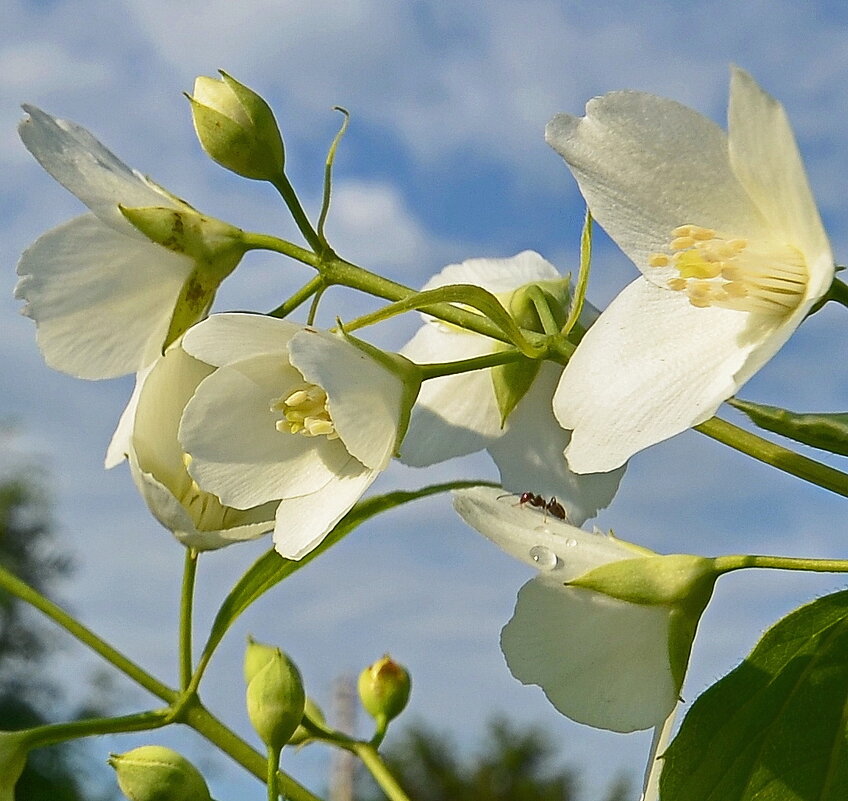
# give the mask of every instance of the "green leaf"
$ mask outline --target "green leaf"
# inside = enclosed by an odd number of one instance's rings
[[[759,427],[813,447],[848,457],[848,413],[797,413],[777,407],[758,404],[733,397],[728,403],[746,414]]]
[[[660,788],[661,801],[846,801],[848,793],[848,590],[809,603],[777,623],[765,634],[748,659],[697,699],[665,755]]]
[[[272,548],[258,559],[237,582],[224,601],[216,616],[200,661],[205,663],[232,624],[250,605],[278,583],[304,566],[338,542],[362,523],[375,515],[411,501],[451,490],[474,486],[497,486],[489,482],[475,481],[455,481],[432,485],[413,491],[395,491],[360,501],[344,516],[319,546],[298,561],[285,559]]]
[[[529,390],[538,373],[541,366],[541,361],[524,357],[520,357],[517,361],[493,367],[490,372],[501,420],[501,427],[504,426],[508,417],[519,402]]]

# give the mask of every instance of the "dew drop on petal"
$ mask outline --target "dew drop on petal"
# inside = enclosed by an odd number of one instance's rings
[[[529,552],[530,556],[537,565],[540,570],[551,570],[557,567],[558,563],[558,559],[555,553],[550,549],[544,546],[538,545],[532,547]]]
[[[574,538],[570,538],[566,540],[565,545],[570,548],[577,546],[577,540],[573,539]]]

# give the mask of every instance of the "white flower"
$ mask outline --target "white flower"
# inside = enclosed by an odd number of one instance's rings
[[[609,503],[617,490],[624,469],[598,476],[577,476],[569,470],[562,454],[571,434],[558,426],[551,409],[551,398],[563,368],[551,362],[544,363],[529,390],[502,426],[490,369],[430,379],[423,383],[401,451],[400,461],[412,466],[425,466],[486,448],[498,466],[503,486],[510,491],[554,495],[564,505],[570,521],[579,525]],[[446,267],[423,286],[425,290],[456,283],[476,284],[497,295],[506,307],[513,293],[526,284],[564,280],[554,267],[534,251],[525,251],[507,259],[474,259]],[[425,316],[425,323],[400,353],[417,363],[452,361],[491,354],[499,348],[496,341]],[[595,312],[588,307],[583,322]]]
[[[86,130],[66,120],[56,119],[33,106],[23,106],[29,115],[18,127],[23,142],[44,168],[92,211],[47,232],[25,251],[19,262],[16,297],[28,301],[24,311],[37,322],[37,341],[49,366],[82,378],[107,378],[138,371],[151,364],[182,331],[207,314],[218,285],[235,267],[243,252],[235,227],[199,215],[195,210],[120,161]],[[158,213],[160,230],[163,216],[190,232],[194,253],[177,252],[150,240],[125,218],[120,208]]]
[[[127,457],[137,487],[153,515],[185,545],[200,550],[216,549],[237,542],[256,538],[274,529],[276,503],[268,503],[243,510],[222,505],[217,497],[200,489],[185,469],[188,459],[178,442],[177,433],[184,408],[200,382],[212,372],[213,368],[193,358],[175,344],[149,368],[138,375],[136,387],[118,426],[107,454],[106,467],[112,467]]]
[[[598,532],[590,533],[499,496],[498,489],[481,487],[454,492],[454,506],[466,522],[512,556],[539,570],[539,574],[520,589],[513,617],[502,631],[501,646],[511,673],[524,684],[537,684],[560,712],[578,722],[600,728],[626,732],[660,726],[676,705],[697,622],[709,598],[715,578],[710,561],[694,557],[666,557]],[[595,570],[627,560],[627,569],[617,576],[616,591],[641,597],[638,603],[582,586],[568,586],[572,581],[588,581]],[[680,580],[680,559],[695,567]],[[668,572],[662,573],[663,560],[678,560]],[[652,603],[651,593],[660,594],[672,585],[671,591]]]
[[[315,547],[361,496],[387,464],[395,450],[404,414],[406,387],[398,375],[342,337],[261,315],[225,314],[213,316],[187,331],[181,345],[192,356],[216,369],[199,384],[184,413],[178,437],[191,459],[189,471],[199,485],[232,507],[246,508],[272,501],[276,504],[275,548],[286,558],[299,559]]]
[[[615,92],[590,101],[583,119],[559,114],[546,127],[546,140],[567,160],[593,215],[644,274],[618,296],[584,338],[567,367],[553,401],[558,422],[573,432],[566,454],[571,468],[580,473],[610,470],[624,463],[634,453],[702,422],[775,354],[833,282],[834,261],[784,109],[742,70],[732,70],[727,134],[706,118],[675,102],[636,92]]]

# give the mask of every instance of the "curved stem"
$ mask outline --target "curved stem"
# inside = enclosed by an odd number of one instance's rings
[[[725,573],[740,569],[757,568],[819,572],[848,573],[848,560],[824,559],[815,559],[800,557],[788,557],[764,555],[727,555],[714,558],[714,568],[721,573]]]
[[[267,793],[268,801],[278,801],[279,796],[278,783],[278,771],[281,749],[268,746],[267,753],[267,766],[266,775]]]
[[[319,295],[325,287],[325,281],[320,274],[313,278],[281,304],[267,314],[269,316],[283,319],[314,295]]]
[[[148,691],[170,704],[177,700],[179,693],[158,680],[98,636],[54,603],[50,601],[28,585],[0,566],[0,587],[33,606],[47,616],[73,636]]]
[[[488,368],[518,361],[525,358],[520,352],[514,349],[510,349],[480,356],[450,362],[422,364],[418,365],[424,380],[450,375]]]
[[[25,731],[28,746],[35,748],[47,746],[84,737],[158,729],[173,721],[169,709],[144,712],[125,716],[108,718],[97,718],[60,723],[42,725]]]
[[[386,795],[392,801],[411,801],[391,773],[375,747],[368,743],[357,742],[349,747],[349,748],[362,762]]]
[[[193,662],[192,655],[192,631],[193,601],[198,555],[198,550],[191,548],[187,548],[185,557],[180,607],[179,648],[179,663],[180,685],[181,690],[185,690],[189,685],[192,675]]]
[[[848,474],[806,457],[769,441],[714,416],[694,429],[718,441],[769,465],[842,496],[848,497]]]
[[[311,248],[317,253],[322,252],[324,248],[321,239],[311,224],[287,176],[282,172],[279,177],[272,183],[282,197],[286,205],[289,209],[298,228]]]

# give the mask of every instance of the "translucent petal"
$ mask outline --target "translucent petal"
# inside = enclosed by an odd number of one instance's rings
[[[131,451],[131,440],[135,419],[135,415],[140,395],[145,379],[155,364],[155,362],[136,374],[135,384],[129,400],[120,417],[115,431],[108,446],[104,461],[105,469],[111,469],[125,460]]]
[[[373,469],[384,469],[392,455],[398,430],[403,390],[403,384],[400,378],[340,336],[310,329],[303,329],[292,337],[288,347],[291,364],[296,367],[307,381],[323,388],[327,395],[327,407],[336,429],[347,450],[364,465]]]
[[[193,457],[189,471],[202,488],[219,496],[224,504],[242,509],[270,501],[314,492],[329,483],[348,462],[350,456],[340,439],[331,441],[324,437],[308,437],[275,430],[280,414],[270,410],[271,403],[302,385],[304,378],[279,355],[268,355],[250,359],[220,368],[201,383],[185,410],[179,430],[179,438],[185,451]]]
[[[427,290],[450,284],[467,283],[476,285],[496,294],[510,291],[529,283],[537,281],[556,280],[562,278],[557,269],[536,252],[528,250],[507,258],[477,258],[467,260],[461,263],[448,265],[426,282],[422,290]]]
[[[539,569],[538,548],[546,549],[557,556],[556,576],[563,581],[575,578],[600,565],[651,553],[623,541],[596,532],[588,532],[550,516],[545,517],[540,511],[518,506],[515,500],[503,496],[502,489],[487,487],[476,487],[454,492],[454,508],[467,523],[507,553],[525,563]]]
[[[519,494],[528,490],[546,497],[555,496],[565,509],[569,523],[579,526],[609,504],[616,493],[625,467],[610,472],[581,475],[571,472],[562,452],[570,441],[571,433],[561,428],[553,414],[551,399],[562,372],[561,366],[546,362],[542,367],[532,387],[510,416],[504,434],[489,445],[488,449],[498,467],[504,489]]]
[[[147,241],[124,236],[102,223],[94,215],[86,214],[47,232],[23,253],[18,266],[19,281],[15,291],[16,297],[28,301],[24,312],[36,321],[38,343],[47,363],[55,369],[83,378],[109,378],[137,371],[152,362],[161,351],[177,298],[193,267],[192,260]]]
[[[55,118],[33,106],[25,105],[24,110],[30,115],[19,124],[19,133],[25,145],[46,171],[87,206],[105,223],[133,237],[144,238],[123,217],[118,209],[118,203],[129,207],[160,206],[175,206],[168,195],[118,159],[85,129],[69,121]]]
[[[354,458],[349,457],[349,461],[336,475],[332,481],[313,493],[281,501],[277,510],[277,519],[274,537],[275,549],[286,558],[298,560],[316,547],[359,499],[380,472],[366,468]]]
[[[713,307],[696,309],[683,294],[660,289],[644,279],[638,279],[620,293],[585,336],[564,372],[553,399],[554,412],[562,427],[574,431],[565,455],[572,470],[581,473],[607,472],[622,465],[633,454],[708,419],[722,403],[781,346],[792,330],[774,318]]]
[[[833,260],[829,244],[809,184],[797,145],[783,106],[760,88],[747,72],[735,67],[732,72],[728,118],[729,156],[734,170],[754,202],[773,227],[775,239],[780,237],[799,248],[804,254],[811,272],[807,295],[815,300],[826,292],[833,280]]]
[[[425,466],[480,450],[490,444],[501,435],[500,416],[489,370],[481,370],[427,380],[423,383],[413,410],[409,427],[401,447],[401,461],[412,466]],[[416,363],[431,363],[465,359],[489,354],[494,350],[491,339],[426,322],[399,352]]]
[[[519,593],[514,615],[502,631],[501,644],[510,671],[522,683],[539,685],[553,705],[563,714],[580,723],[620,732],[647,729],[661,724],[675,706],[679,689],[672,677],[668,656],[669,612],[664,608],[632,604],[587,590],[565,587],[549,573],[527,582]]]
[[[676,102],[637,92],[614,92],[589,101],[583,119],[559,113],[546,127],[546,141],[565,158],[596,220],[641,270],[650,272],[647,258],[669,240],[671,230],[685,223],[732,232],[733,236],[771,239],[771,229],[731,169],[726,135],[720,128],[700,114]]]
[[[212,315],[186,332],[182,341],[183,349],[198,359],[214,366],[221,366],[264,354],[278,354],[284,359],[288,342],[295,333],[302,330],[302,326],[260,314],[226,313]]]

